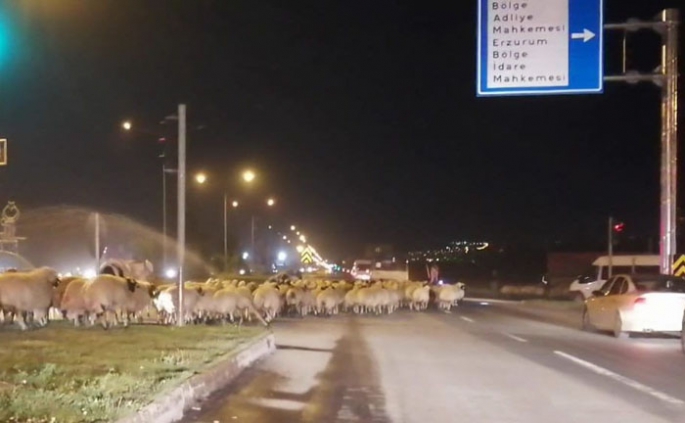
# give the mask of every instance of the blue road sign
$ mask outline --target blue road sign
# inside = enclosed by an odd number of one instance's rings
[[[484,96],[562,94],[599,93],[603,92],[603,0],[479,0],[477,95]]]

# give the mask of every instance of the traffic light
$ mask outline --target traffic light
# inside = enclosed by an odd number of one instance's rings
[[[614,232],[618,233],[622,233],[624,231],[625,227],[625,223],[621,222],[617,223],[613,226],[613,228]]]

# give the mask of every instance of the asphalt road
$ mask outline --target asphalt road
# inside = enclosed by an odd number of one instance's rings
[[[553,313],[555,323],[545,323],[548,318],[523,315],[504,305],[468,303],[451,314],[400,312],[390,316],[371,317],[345,316],[280,321],[275,327],[278,349],[276,353],[245,373],[232,385],[200,405],[201,409],[190,413],[183,422],[244,422],[265,423],[288,422],[573,422],[685,422],[685,358],[676,339],[633,338],[618,340],[603,334],[584,333],[575,327],[573,312]]]

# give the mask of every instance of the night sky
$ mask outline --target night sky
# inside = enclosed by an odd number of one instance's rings
[[[34,0],[2,2],[0,14],[0,134],[10,139],[10,166],[0,170],[0,204],[12,197],[25,209],[60,204],[76,205],[128,215],[157,229],[161,224],[160,146],[154,135],[121,133],[119,123],[128,117],[151,133],[168,134],[173,151],[174,128],[158,123],[184,101],[189,110],[189,171],[205,170],[216,182],[199,190],[189,186],[189,237],[202,237],[221,250],[221,189],[244,195],[236,181],[239,170],[248,164],[260,172],[260,184],[249,194],[256,198],[273,194],[280,200],[273,219],[300,224],[325,256],[359,253],[366,243],[392,243],[400,250],[438,246],[457,239],[490,240],[546,245],[554,241],[591,240],[603,237],[606,217],[611,213],[626,222],[628,230],[641,237],[658,235],[659,180],[659,89],[650,85],[607,84],[604,95],[497,98],[476,98],[476,1],[352,1],[290,0],[286,1]],[[664,7],[675,7],[677,0],[606,0],[606,21],[613,22],[632,17],[650,18]],[[631,43],[635,66],[648,71],[658,64],[657,38],[645,32]],[[610,74],[618,70],[618,36],[607,35],[607,67]]]

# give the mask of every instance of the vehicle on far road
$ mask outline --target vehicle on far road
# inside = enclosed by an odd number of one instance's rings
[[[606,330],[612,332],[615,337],[624,337],[634,333],[682,333],[683,315],[685,308],[685,279],[673,276],[656,274],[650,275],[641,275],[619,274],[609,279],[601,289],[594,292],[592,297],[585,302],[582,320],[584,330]]]
[[[609,256],[599,256],[593,263],[592,268],[574,280],[569,287],[569,291],[574,294],[574,299],[581,302],[592,297],[594,291],[601,289],[608,278],[610,261],[611,262],[612,274],[654,274],[659,272],[660,268],[659,255],[614,255],[609,260]]]
[[[409,279],[408,271],[405,264],[391,261],[378,261],[359,259],[354,262],[351,274],[356,280],[363,280],[367,281],[372,280],[390,280],[405,281]]]

